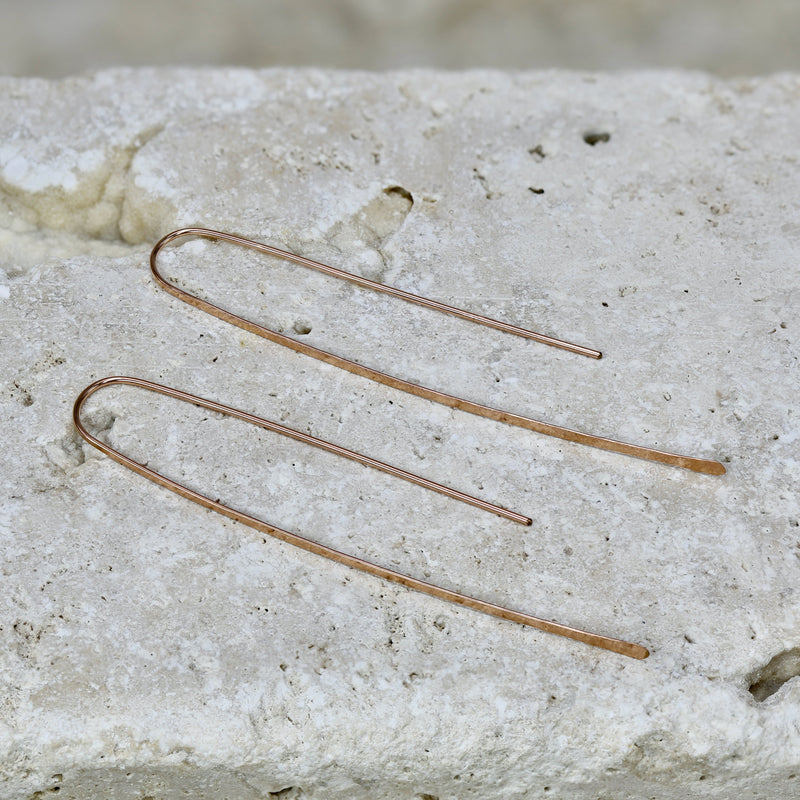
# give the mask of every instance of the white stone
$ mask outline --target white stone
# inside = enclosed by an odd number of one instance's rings
[[[60,797],[334,798],[800,798],[800,538],[798,389],[800,76],[726,82],[690,73],[621,74],[125,70],[59,82],[0,80],[0,141],[15,143],[0,175],[1,334],[0,402],[4,431],[0,471],[0,798]],[[105,390],[87,405],[86,421],[126,453],[271,522],[401,571],[551,619],[644,644],[653,654],[639,662],[453,606],[358,573],[246,529],[149,483],[80,442],[70,422],[71,403],[88,382],[108,374],[135,374],[252,411],[534,516],[528,529],[332,456],[134,389]],[[574,445],[451,410],[366,381],[233,328],[163,293],[149,277],[147,254],[159,235],[188,223],[236,231],[390,284],[604,350],[599,363],[477,327],[223,245],[193,242],[170,250],[164,269],[191,290],[313,344],[448,392],[598,434],[726,462],[726,476],[708,477]]]

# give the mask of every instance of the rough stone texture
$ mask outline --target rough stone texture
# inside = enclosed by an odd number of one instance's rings
[[[170,0],[69,0],[0,0],[0,73],[58,77],[100,67],[190,64],[260,67],[293,65],[375,69],[427,66],[452,69],[468,67],[606,69],[656,67],[703,69],[730,76],[800,69],[800,5],[794,0],[503,0],[408,0],[392,3],[385,0]]]
[[[800,548],[798,375],[800,77],[724,82],[699,74],[328,73],[317,71],[116,71],[57,83],[7,79],[0,82],[1,360],[0,366],[2,591],[0,595],[0,797],[79,798],[530,798],[800,798]],[[97,394],[86,410],[91,426],[129,454],[285,527],[410,573],[546,617],[643,643],[653,655],[640,663],[396,588],[259,535],[159,489],[80,443],[69,421],[74,396],[93,378],[119,373],[154,379],[277,419],[536,517],[529,530],[331,456],[129,388]],[[442,408],[334,369],[223,324],[157,290],[148,273],[146,253],[159,235],[187,223],[238,231],[398,286],[600,348],[606,358],[594,362],[429,312],[222,245],[188,242],[164,262],[174,278],[228,306],[331,350],[454,393],[585,430],[725,461],[728,475],[707,477],[577,446]]]

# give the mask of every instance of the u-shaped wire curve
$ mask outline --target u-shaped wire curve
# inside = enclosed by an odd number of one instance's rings
[[[556,634],[637,659],[647,658],[649,651],[641,645],[585,631],[477,599],[406,575],[329,547],[285,530],[212,499],[179,483],[123,454],[90,433],[81,421],[81,411],[86,400],[100,389],[115,384],[134,386],[191,403],[245,421],[366,464],[477,506],[529,524],[530,519],[477,499],[382,463],[240,410],[142,379],[122,376],[111,376],[93,382],[80,393],[73,406],[73,420],[77,431],[87,442],[122,465],[187,499],[263,533],[320,556],[423,593],[497,617]]]
[[[177,298],[231,324],[293,350],[374,381],[441,404],[493,420],[503,422],[560,439],[711,475],[723,475],[726,468],[718,461],[682,455],[590,434],[497,409],[435,390],[357,363],[289,337],[234,314],[171,284],[160,273],[157,262],[158,255],[164,246],[182,237],[193,236],[215,240],[223,240],[302,265],[365,287],[503,331],[596,358],[602,356],[599,351],[566,342],[399,290],[271,246],[232,234],[205,228],[190,227],[173,231],[159,240],[151,251],[150,265],[153,276],[161,287]]]
[[[242,420],[260,427],[337,455],[341,456],[468,504],[526,526],[531,525],[532,521],[529,517],[488,502],[346,448],[249,413],[169,387],[139,378],[120,376],[112,376],[95,381],[83,391],[76,401],[73,413],[74,423],[81,436],[103,452],[146,477],[160,483],[158,473],[122,455],[89,433],[80,420],[80,410],[86,399],[103,387],[115,384],[129,385],[191,403],[200,407]],[[164,477],[162,485],[173,482]],[[175,489],[174,485],[166,488]]]

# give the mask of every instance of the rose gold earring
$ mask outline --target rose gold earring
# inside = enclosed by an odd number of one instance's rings
[[[82,422],[81,412],[86,400],[99,390],[110,385],[126,385],[136,387],[187,402],[249,423],[342,456],[522,524],[531,524],[529,518],[368,457],[240,410],[175,389],[138,378],[114,376],[98,380],[86,387],[76,399],[73,410],[73,420],[78,433],[90,444],[122,465],[181,496],[263,533],[339,563],[432,596],[501,618],[562,636],[637,659],[647,658],[649,651],[641,645],[585,631],[477,599],[406,575],[315,542],[235,509],[185,486],[122,453],[90,433]]]
[[[158,268],[158,254],[168,244],[180,238],[192,236],[226,241],[308,267],[370,289],[509,333],[596,359],[602,358],[599,351],[564,341],[400,290],[262,243],[224,232],[192,227],[173,231],[158,241],[151,252],[150,263],[152,273],[159,285],[172,295],[216,317],[269,340],[361,376],[411,394],[480,416],[577,443],[711,475],[723,475],[726,469],[719,461],[676,454],[586,433],[497,409],[435,390],[357,363],[284,335],[234,314],[179,288],[165,279]]]

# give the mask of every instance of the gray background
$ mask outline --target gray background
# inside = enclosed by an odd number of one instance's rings
[[[56,77],[103,67],[125,65],[234,65],[252,67],[307,65],[378,70],[414,66],[446,68],[487,67],[522,69],[554,67],[593,70],[648,67],[704,69],[725,77],[800,69],[800,3],[790,0],[550,0],[412,0],[400,3],[375,0],[173,0],[73,0],[0,0],[0,73]]]

